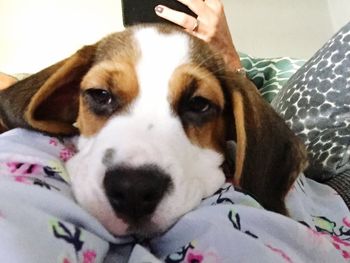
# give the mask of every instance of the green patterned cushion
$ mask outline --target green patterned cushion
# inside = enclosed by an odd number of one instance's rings
[[[305,60],[293,59],[288,57],[274,58],[257,58],[250,56],[246,54],[240,53],[240,57],[242,65],[245,69],[247,73],[248,78],[253,81],[260,91],[263,97],[270,103],[274,97],[291,76],[305,63]]]

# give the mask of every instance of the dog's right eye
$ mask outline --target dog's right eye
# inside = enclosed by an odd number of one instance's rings
[[[199,114],[203,114],[210,110],[212,106],[212,105],[210,102],[210,101],[203,97],[199,96],[196,96],[192,98],[189,100],[187,107],[189,108],[187,110],[191,112]]]
[[[83,97],[89,108],[89,109],[97,115],[105,115],[107,116],[111,114],[118,108],[118,104],[116,99],[108,90],[96,88],[90,88],[92,89],[88,89],[83,92]]]
[[[94,102],[95,103],[102,105],[106,105],[111,104],[113,99],[111,94],[107,90],[101,89],[93,88],[85,91],[85,94],[91,98]]]

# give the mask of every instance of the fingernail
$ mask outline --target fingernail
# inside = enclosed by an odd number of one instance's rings
[[[155,7],[155,12],[158,13],[162,13],[164,9],[162,6],[159,5]]]

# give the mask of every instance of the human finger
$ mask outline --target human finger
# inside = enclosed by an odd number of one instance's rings
[[[185,13],[175,10],[172,9],[162,5],[159,5],[155,7],[155,11],[157,15],[184,28],[188,31],[192,31],[198,27],[198,24],[197,19]]]
[[[16,82],[17,82],[17,79],[11,76],[0,72],[0,90],[4,89],[10,86]]]
[[[218,0],[206,0],[204,1],[207,6],[211,8],[210,9],[216,13],[222,13],[224,8],[222,1]]]
[[[206,16],[208,11],[208,7],[205,3],[204,0],[176,0],[179,2],[185,5],[192,11],[197,15],[202,14],[200,15]]]

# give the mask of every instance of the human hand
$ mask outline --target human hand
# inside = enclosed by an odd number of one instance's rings
[[[190,8],[197,16],[196,18],[182,12],[174,10],[162,5],[155,6],[155,11],[157,15],[170,21],[184,28],[184,30],[208,43],[214,49],[221,53],[225,62],[231,70],[236,71],[242,68],[239,57],[234,45],[229,29],[224,11],[224,6],[220,0],[177,0]]]
[[[11,76],[0,72],[0,90],[3,89],[4,89],[10,86],[16,82],[17,82],[17,79]]]

